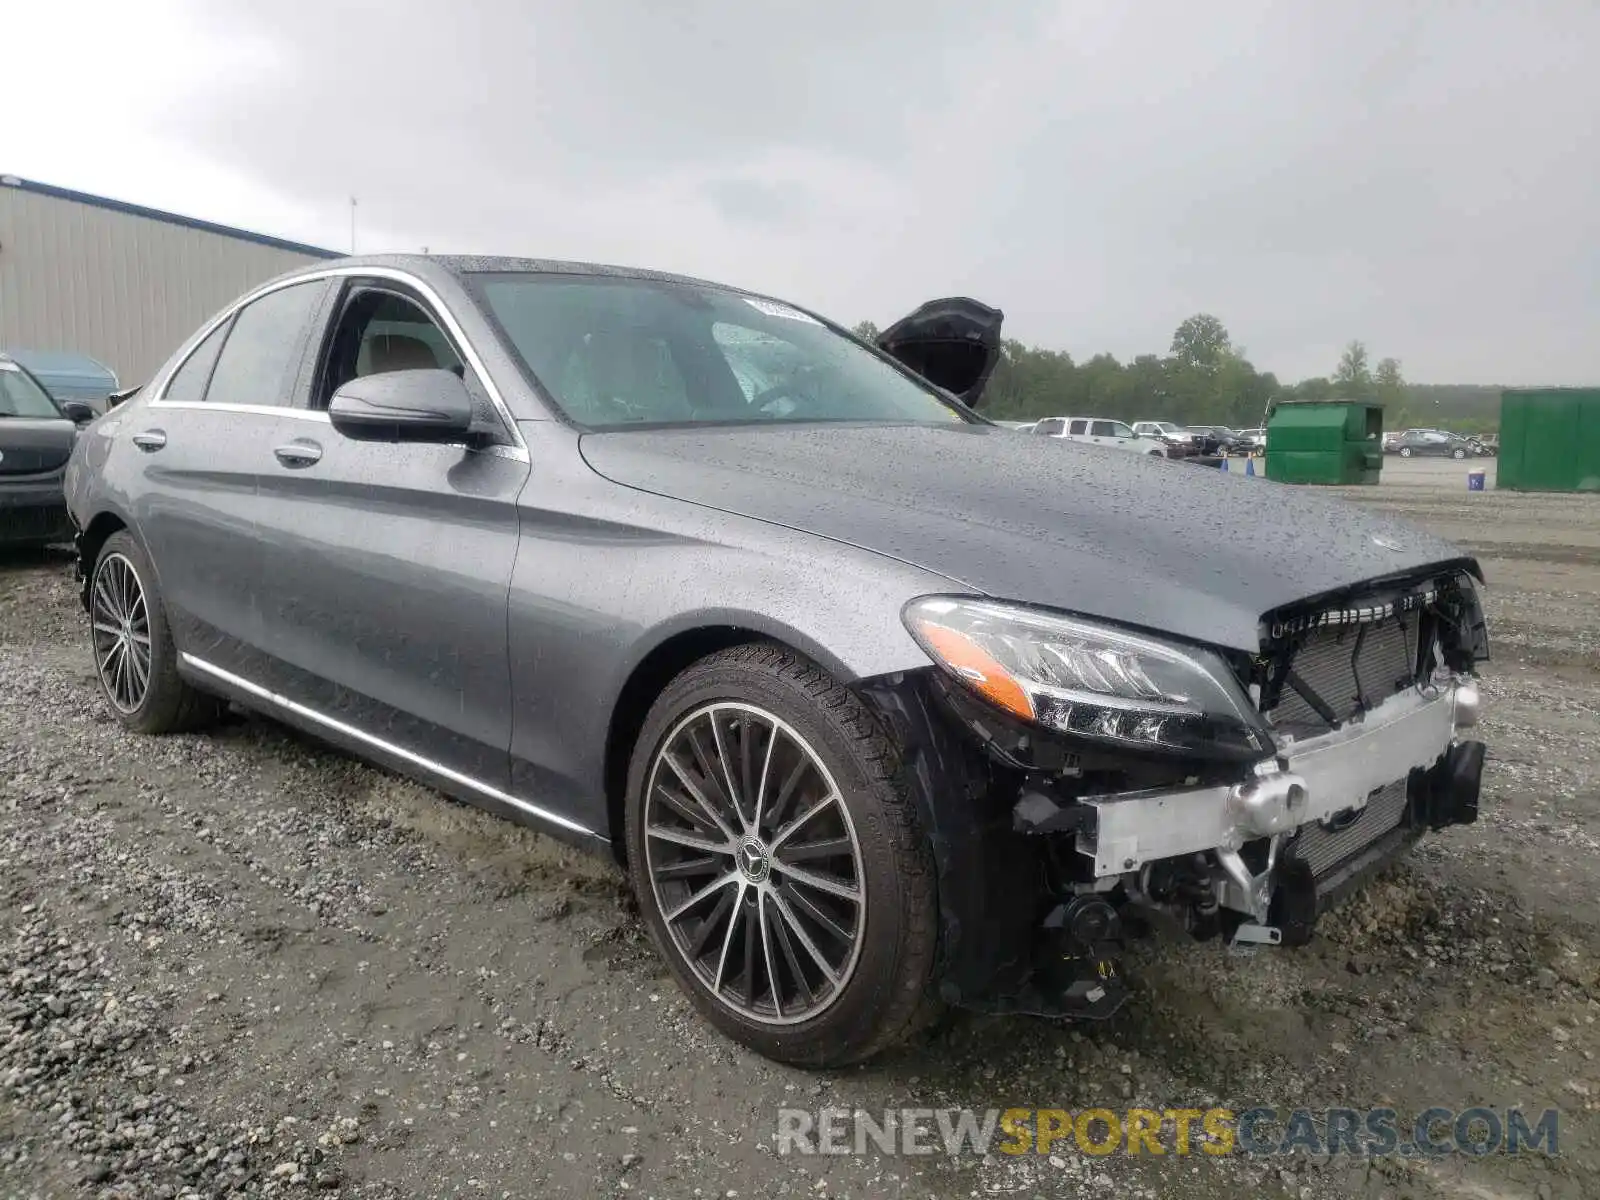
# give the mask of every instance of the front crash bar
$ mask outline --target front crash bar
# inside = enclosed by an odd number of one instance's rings
[[[1472,724],[1479,710],[1476,683],[1461,678],[1443,687],[1409,690],[1388,699],[1336,731],[1288,744],[1279,758],[1259,765],[1256,778],[1244,784],[1178,790],[1156,789],[1081,798],[1096,816],[1076,832],[1076,850],[1091,859],[1096,878],[1125,874],[1157,860],[1210,851],[1234,851],[1253,838],[1289,832],[1300,825],[1364,806],[1373,791],[1407,777],[1412,769],[1431,767],[1449,749],[1457,729]]]

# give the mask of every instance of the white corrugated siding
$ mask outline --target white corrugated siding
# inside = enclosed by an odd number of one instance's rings
[[[70,351],[87,354],[112,368],[123,386],[143,383],[200,324],[248,289],[286,271],[317,260],[295,252],[7,186],[0,186],[0,348]]]

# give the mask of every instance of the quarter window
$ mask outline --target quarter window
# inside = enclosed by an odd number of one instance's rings
[[[176,402],[195,402],[205,399],[206,387],[230,324],[225,321],[199,344],[168,381],[163,399]]]
[[[235,317],[205,393],[206,402],[256,406],[289,406],[293,401],[293,393],[311,324],[328,286],[323,279],[281,288],[247,305]]]

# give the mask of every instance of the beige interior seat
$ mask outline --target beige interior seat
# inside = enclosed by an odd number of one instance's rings
[[[395,334],[378,334],[367,341],[367,365],[363,376],[402,370],[437,369],[439,365],[434,351],[426,342],[410,336]]]

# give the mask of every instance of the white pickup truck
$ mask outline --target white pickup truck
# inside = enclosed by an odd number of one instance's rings
[[[1040,419],[1033,428],[1034,435],[1057,437],[1066,440],[1113,446],[1151,456],[1167,457],[1167,448],[1157,439],[1142,436],[1125,423],[1116,420],[1096,418],[1056,417]]]

